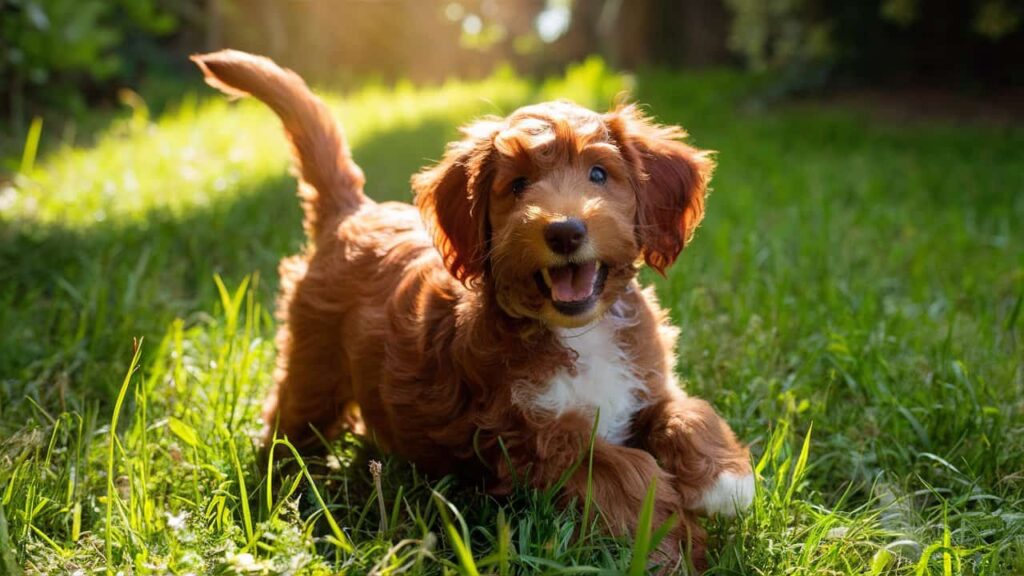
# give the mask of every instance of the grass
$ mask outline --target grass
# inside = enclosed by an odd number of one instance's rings
[[[1024,129],[929,122],[891,123],[857,110],[793,105],[763,109],[746,105],[757,81],[732,73],[615,75],[594,62],[540,85],[503,73],[486,81],[425,89],[372,87],[330,101],[345,124],[375,198],[408,199],[408,175],[441,152],[459,124],[481,113],[505,113],[523,103],[563,95],[599,109],[625,88],[662,120],[686,125],[698,145],[721,151],[707,220],[667,279],[649,277],[682,330],[678,369],[691,392],[710,399],[752,446],[762,480],[753,509],[739,520],[710,522],[713,574],[1020,574],[1024,567]],[[276,574],[385,573],[639,573],[658,530],[651,526],[636,543],[608,538],[581,514],[558,511],[552,494],[523,489],[497,500],[448,479],[424,478],[408,465],[347,438],[332,445],[331,457],[265,478],[257,458],[258,407],[271,379],[275,262],[302,246],[299,212],[277,121],[254,102],[231,105],[205,92],[152,119],[141,106],[81,148],[44,142],[42,157],[4,159],[7,166],[24,166],[0,192],[0,573]],[[377,479],[367,468],[370,457],[384,464]]]

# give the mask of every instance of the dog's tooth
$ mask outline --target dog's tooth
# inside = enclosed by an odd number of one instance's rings
[[[542,276],[544,281],[549,288],[553,287],[552,286],[552,282],[548,268],[543,268],[541,271]]]

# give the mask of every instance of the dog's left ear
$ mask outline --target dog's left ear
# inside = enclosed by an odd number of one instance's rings
[[[486,264],[487,238],[487,204],[494,174],[493,161],[493,142],[502,125],[499,118],[485,118],[462,128],[464,139],[450,144],[443,159],[437,165],[426,168],[413,176],[412,181],[416,204],[447,269],[458,280],[467,286],[483,274]]]
[[[661,274],[673,263],[694,232],[704,215],[704,202],[708,184],[715,165],[710,151],[696,149],[682,142],[688,134],[679,127],[658,125],[648,118],[633,105],[619,108],[605,115],[605,122],[628,164],[632,167],[637,200],[637,227],[645,262]]]

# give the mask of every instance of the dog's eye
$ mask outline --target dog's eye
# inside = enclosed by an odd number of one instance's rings
[[[607,178],[607,174],[604,168],[599,166],[595,166],[590,169],[589,177],[590,181],[596,184],[602,185],[606,183]]]
[[[527,187],[529,183],[528,179],[524,177],[520,177],[512,181],[511,186],[511,190],[514,195],[518,196],[524,192]]]

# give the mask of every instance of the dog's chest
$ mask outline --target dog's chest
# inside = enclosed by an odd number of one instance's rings
[[[574,350],[578,355],[574,370],[561,370],[536,394],[526,400],[533,409],[556,415],[573,411],[579,412],[591,418],[598,417],[597,433],[607,441],[620,445],[628,439],[631,420],[644,403],[640,397],[644,385],[636,375],[632,360],[616,339],[616,319],[606,318],[593,325],[578,329],[563,329],[558,332],[564,346]]]

